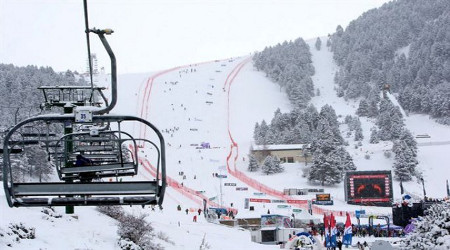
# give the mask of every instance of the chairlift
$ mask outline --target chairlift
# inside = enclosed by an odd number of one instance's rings
[[[145,139],[129,137],[120,140],[125,142],[130,141],[133,155],[131,163],[121,161],[114,164],[102,164],[95,166],[71,167],[70,159],[63,163],[67,165],[62,169],[61,164],[57,165],[61,178],[60,182],[23,182],[17,181],[12,170],[9,148],[12,135],[24,125],[37,122],[68,125],[76,123],[74,114],[66,115],[43,115],[27,119],[14,126],[5,136],[3,151],[3,177],[5,192],[8,203],[10,207],[35,206],[64,206],[71,205],[78,206],[101,205],[162,205],[166,182],[164,138],[154,125],[139,117],[114,115],[94,115],[92,118],[95,123],[136,122],[142,123],[151,129],[159,140],[158,145]],[[122,173],[126,173],[131,176],[136,175],[140,164],[137,157],[137,144],[138,140],[143,140],[151,143],[158,148],[157,165],[157,174],[155,179],[150,181],[131,180],[125,177],[120,181],[87,182],[82,178],[76,177],[86,173],[93,173],[100,178],[127,175]],[[60,141],[64,142],[65,138],[74,137],[73,133],[62,137]],[[113,133],[120,133],[117,131],[109,131]],[[74,142],[66,141],[69,145]],[[120,134],[127,134],[123,130]],[[70,174],[76,176],[69,178]]]
[[[132,176],[137,174],[138,166],[137,161],[124,161],[122,149],[122,144],[129,141],[136,146],[136,141],[131,135],[123,131],[102,131],[99,136],[91,137],[88,132],[65,134],[60,140],[60,144],[72,144],[73,150],[69,150],[65,148],[56,166],[60,177],[62,180],[78,178],[85,179],[126,176]],[[82,155],[90,160],[92,164],[88,166],[76,166],[75,164],[77,155]],[[117,134],[127,136],[127,139],[115,135]],[[100,143],[104,145],[92,145],[93,143],[98,144]],[[138,159],[136,155],[131,159]]]
[[[3,144],[3,183],[8,206],[13,207],[60,206],[158,205],[162,205],[166,186],[165,149],[164,139],[160,131],[151,123],[139,117],[124,115],[114,115],[108,114],[114,107],[117,101],[117,78],[116,59],[105,37],[113,33],[111,29],[89,29],[87,17],[87,1],[84,0],[85,19],[91,82],[91,86],[43,86],[39,88],[43,92],[45,100],[41,107],[47,109],[54,107],[64,108],[64,114],[60,115],[51,114],[35,116],[19,122],[6,133]],[[56,131],[51,132],[59,139],[50,138],[48,129],[45,137],[40,133],[34,133],[35,137],[28,135],[38,143],[28,146],[46,146],[48,152],[54,154],[59,181],[44,182],[30,181],[20,181],[12,167],[11,154],[15,145],[26,141],[27,136],[15,141],[14,135],[27,127],[36,125],[53,125]],[[98,35],[111,60],[111,100],[110,104],[103,94],[104,87],[97,87],[93,85],[89,37],[90,32]],[[132,180],[131,177],[136,176],[141,165],[138,155],[138,143],[150,143],[157,149],[155,180]],[[121,123],[141,123],[150,128],[157,143],[152,142],[149,138],[136,138],[121,129]],[[72,157],[79,153],[85,153],[93,157],[97,157],[99,161],[97,165],[79,167],[74,165]],[[124,162],[122,144],[129,143],[127,153],[131,151],[132,159]],[[95,144],[104,139],[107,134],[111,134],[106,143]],[[106,181],[105,177],[116,177],[116,181]],[[117,124],[118,129],[113,131],[110,124]],[[111,155],[119,156],[111,163]],[[85,178],[86,174],[94,177]],[[100,106],[105,103],[105,107]]]

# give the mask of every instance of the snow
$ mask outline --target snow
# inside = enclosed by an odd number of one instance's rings
[[[386,91],[386,93],[385,93],[387,97],[393,104],[399,108],[401,113],[403,117],[406,117],[407,115],[406,113],[398,102],[395,96],[390,93],[391,92]]]
[[[407,59],[409,56],[410,48],[411,44],[410,44],[406,46],[401,48],[396,51],[395,50],[395,55],[397,56],[401,56],[399,55],[404,54]]]
[[[253,145],[253,150],[257,151],[262,150],[291,150],[302,149],[304,145],[305,144],[280,144],[278,145]]]
[[[303,163],[284,163],[285,172],[267,176],[260,172],[250,173],[246,171],[255,123],[264,120],[269,123],[276,109],[286,112],[292,110],[286,94],[280,91],[279,86],[254,69],[249,57],[241,57],[181,66],[160,72],[120,75],[118,81],[118,101],[114,113],[141,116],[157,126],[166,138],[167,175],[183,186],[202,193],[207,198],[216,198],[214,202],[238,209],[238,217],[258,217],[270,210],[272,214],[291,215],[295,206],[279,209],[276,203],[251,203],[255,211],[244,209],[245,198],[280,199],[253,188],[227,172],[227,165],[233,170],[239,170],[259,184],[281,191],[286,188],[324,188],[334,199],[335,206],[319,206],[325,209],[351,211],[365,209],[367,214],[389,214],[392,208],[364,207],[345,204],[343,184],[322,187],[312,185],[302,176],[307,166]],[[92,207],[75,207],[76,217],[64,214],[64,209],[57,206],[56,211],[64,216],[47,220],[40,208],[8,208],[3,194],[0,195],[0,227],[5,231],[10,223],[21,222],[36,228],[36,239],[13,243],[11,249],[117,249],[117,224],[114,220],[99,213]],[[162,211],[138,207],[124,207],[127,212],[135,214],[147,214],[147,220],[151,222],[157,233],[165,234],[173,243],[158,239],[154,240],[168,249],[198,249],[204,238],[211,249],[279,249],[279,246],[269,246],[251,243],[249,231],[207,222],[203,216],[198,216],[198,222],[191,221],[196,211],[201,208],[202,199],[175,186],[167,187]],[[422,115],[409,115],[404,122],[414,135],[429,134],[430,138],[418,139],[419,147],[418,155],[419,167],[423,170],[428,196],[442,198],[445,194],[445,180],[450,175],[445,163],[450,161],[450,128],[439,124]],[[332,105],[342,123],[346,115],[355,115],[359,100],[345,100],[336,96],[333,79],[337,68],[332,59],[332,54],[325,45],[319,52],[314,47],[315,39],[309,42],[316,74],[312,77],[316,88],[320,89],[320,95],[313,98],[311,102],[319,109],[326,104]],[[374,119],[360,118],[364,135],[363,145],[355,149],[353,138],[345,138],[349,143],[347,149],[353,158],[358,170],[391,170],[394,157],[386,158],[383,152],[391,150],[392,143],[369,144],[370,130],[374,125]],[[124,124],[124,128],[134,135],[145,135],[154,138],[139,126]],[[407,191],[421,195],[422,186],[415,182],[403,183]],[[140,157],[152,156],[151,147],[140,149]],[[292,196],[293,199],[303,200],[315,198],[313,193],[305,196]],[[397,200],[400,196],[399,184],[394,182],[394,195]],[[100,85],[107,86],[108,76],[99,76]],[[139,178],[153,178],[149,173],[142,169]],[[210,143],[211,149],[196,148],[203,142]],[[373,242],[375,238],[355,239],[354,242],[361,241]],[[225,174],[227,178],[214,178],[213,173]],[[342,135],[346,134],[348,128],[344,123],[341,127]],[[338,214],[337,221],[344,222],[346,218]],[[235,183],[237,186],[219,186],[225,183]],[[237,191],[235,187],[248,187],[243,191]],[[188,215],[183,211],[187,208],[193,210]],[[178,205],[182,205],[182,211],[175,210]],[[314,218],[322,218],[321,214],[314,214]],[[351,220],[356,224],[356,217]],[[4,244],[1,237],[0,244]]]

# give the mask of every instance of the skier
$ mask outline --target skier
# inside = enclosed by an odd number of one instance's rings
[[[202,211],[199,207],[198,212],[199,217],[200,216]]]
[[[189,211],[187,208],[185,209],[186,215],[187,215]]]
[[[179,211],[181,211],[181,206],[179,204],[177,207],[178,212]]]
[[[194,215],[193,220],[193,222],[197,222],[197,215]]]

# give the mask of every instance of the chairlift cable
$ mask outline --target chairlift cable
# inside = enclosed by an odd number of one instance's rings
[[[92,102],[93,94],[93,74],[92,63],[90,47],[90,38],[89,33],[90,33],[88,21],[88,15],[87,4],[87,0],[85,0],[83,1],[84,5],[84,9],[85,25],[85,30],[87,43],[88,57],[89,70],[91,87],[92,91],[91,90],[90,102]]]

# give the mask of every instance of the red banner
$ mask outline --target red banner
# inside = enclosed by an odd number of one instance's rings
[[[390,200],[390,198],[362,198],[360,199],[354,199],[351,201],[356,202],[389,202]]]
[[[385,178],[389,176],[383,174],[379,174],[377,175],[351,175],[350,178],[359,179],[363,179],[378,178]]]
[[[307,200],[287,200],[287,203],[290,204],[307,204]]]

